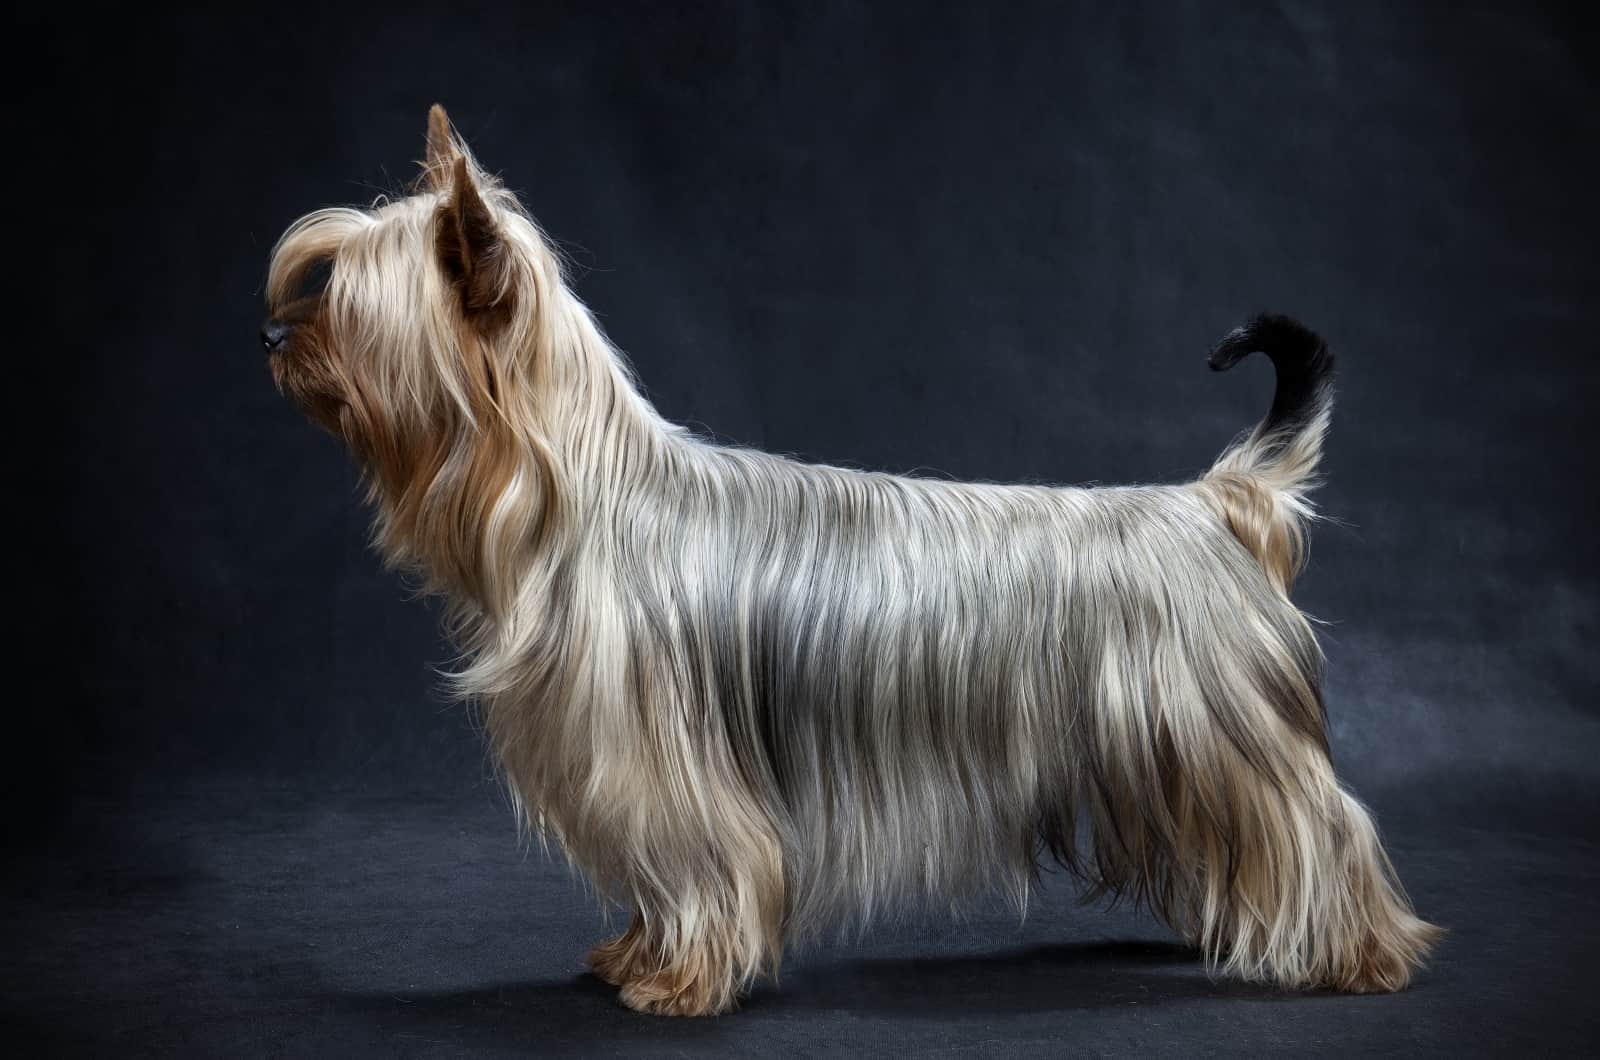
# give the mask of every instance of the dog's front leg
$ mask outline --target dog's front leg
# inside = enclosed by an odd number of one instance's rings
[[[636,912],[627,932],[591,951],[588,962],[597,976],[621,990],[622,1005],[655,1015],[710,1015],[733,1009],[741,992],[758,975],[779,963],[785,884],[778,838],[739,787],[724,785],[706,804],[711,813],[675,813],[663,803],[636,820],[644,831],[614,837],[613,853],[623,853],[616,876],[623,878]]]
[[[635,913],[626,932],[619,936],[593,948],[587,957],[587,963],[595,975],[610,985],[620,987],[652,971],[653,960],[650,954],[642,916]]]
[[[708,879],[689,881],[673,896],[640,896],[639,908],[625,934],[593,949],[588,960],[596,976],[620,988],[620,1000],[633,1010],[655,1015],[696,1016],[720,1013],[734,1008],[741,990],[768,964],[777,962],[776,911],[767,905],[777,895],[760,893],[749,879],[707,887]]]

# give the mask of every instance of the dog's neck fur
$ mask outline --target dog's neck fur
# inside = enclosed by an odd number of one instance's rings
[[[423,570],[430,586],[451,600],[455,635],[472,654],[502,656],[506,665],[528,649],[527,615],[544,613],[553,599],[554,581],[569,577],[581,554],[602,560],[619,507],[640,490],[669,483],[661,471],[682,465],[681,450],[702,445],[687,430],[664,419],[638,388],[628,364],[563,278],[557,257],[541,233],[519,215],[506,219],[506,237],[517,245],[519,281],[516,317],[486,334],[468,319],[458,322],[456,340],[464,349],[477,345],[495,370],[496,399],[504,408],[459,421],[452,458],[441,463],[428,486],[394,491],[375,481],[380,544],[393,561]],[[464,549],[458,536],[426,533],[435,520],[395,517],[419,495],[443,506],[491,514],[481,522],[475,549]],[[483,468],[483,473],[460,474],[462,468]],[[472,691],[485,691],[475,679]]]

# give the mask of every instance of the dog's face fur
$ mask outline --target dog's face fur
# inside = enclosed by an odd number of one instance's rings
[[[450,679],[481,706],[485,730],[519,808],[605,892],[637,910],[630,931],[590,957],[635,1009],[680,1015],[724,1011],[791,939],[885,906],[926,908],[993,889],[1026,897],[1043,847],[1098,892],[1131,893],[1228,970],[1289,985],[1382,991],[1403,986],[1438,932],[1412,915],[1363,808],[1340,787],[1328,757],[1316,636],[1289,597],[1332,401],[1332,360],[1318,336],[1285,317],[1259,317],[1225,338],[1210,360],[1220,370],[1258,349],[1274,359],[1279,388],[1268,416],[1192,483],[1100,489],[955,483],[823,467],[708,443],[659,417],[563,277],[559,256],[508,190],[482,171],[436,107],[430,114],[423,178],[412,195],[368,209],[322,209],[294,223],[273,252],[263,335],[274,379],[315,421],[346,440],[370,482],[379,549],[445,597],[465,666]]]
[[[437,109],[432,114],[423,180],[413,195],[364,210],[337,208],[314,212],[293,225],[275,249],[268,287],[269,308],[280,339],[269,343],[269,362],[275,381],[319,423],[343,437],[364,461],[378,461],[383,472],[395,471],[381,461],[428,448],[431,439],[490,415],[516,365],[505,362],[504,351],[521,347],[514,331],[528,328],[537,309],[527,294],[537,291],[539,274],[559,272],[557,258],[512,197],[478,167]]]

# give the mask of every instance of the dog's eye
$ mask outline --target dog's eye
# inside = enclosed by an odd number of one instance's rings
[[[309,267],[302,278],[300,293],[303,298],[318,298],[324,293],[331,279],[334,267],[332,259],[320,259]]]

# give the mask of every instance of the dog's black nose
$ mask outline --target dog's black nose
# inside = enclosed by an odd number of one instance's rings
[[[282,348],[287,340],[291,330],[290,325],[276,319],[269,319],[261,326],[260,336],[263,347],[269,352],[274,352]]]

